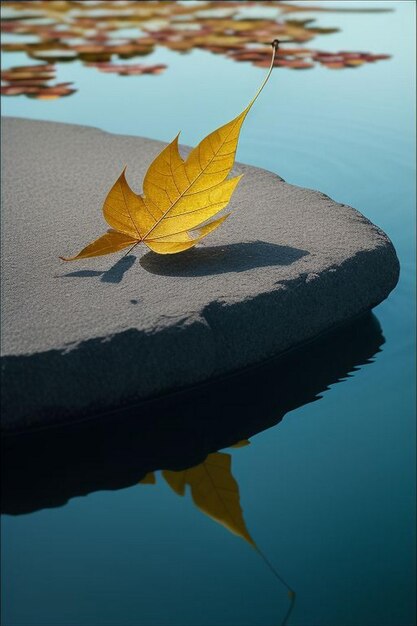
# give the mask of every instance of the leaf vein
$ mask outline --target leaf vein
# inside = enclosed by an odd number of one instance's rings
[[[141,234],[139,231],[137,226],[136,225],[135,221],[134,221],[129,208],[122,185],[119,183],[123,197],[127,210],[128,210],[129,216],[140,239],[142,238]]]
[[[180,217],[184,215],[189,215],[196,212],[203,210],[207,208],[212,207],[226,203],[224,202],[226,201],[222,201],[220,202],[214,202],[190,211],[186,211],[172,216],[167,216],[166,219],[174,219],[178,217]],[[190,228],[186,230],[191,230],[191,228]]]

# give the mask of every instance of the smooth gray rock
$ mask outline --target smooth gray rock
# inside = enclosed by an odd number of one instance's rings
[[[235,211],[228,221],[197,248],[175,256],[158,256],[141,246],[123,259],[120,254],[69,263],[60,262],[57,256],[74,254],[107,229],[100,209],[107,192],[125,165],[129,184],[138,191],[149,163],[165,144],[140,137],[114,135],[87,127],[4,117],[2,129],[3,151],[2,285],[2,428],[9,431],[74,420],[108,411],[243,368],[298,345],[378,304],[392,291],[398,279],[399,265],[393,245],[385,234],[354,209],[337,203],[322,193],[289,185],[274,173],[237,163],[234,173],[245,173],[229,205]]]

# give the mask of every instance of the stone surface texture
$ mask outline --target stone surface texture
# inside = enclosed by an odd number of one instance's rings
[[[195,249],[177,255],[157,256],[142,245],[123,258],[122,253],[69,263],[61,262],[57,256],[74,254],[107,229],[101,211],[104,198],[126,164],[128,183],[139,193],[146,169],[165,144],[141,137],[113,135],[90,127],[3,117],[2,308],[2,429],[10,431],[81,419],[232,372],[288,350],[357,315],[384,300],[398,281],[399,263],[389,238],[355,209],[335,202],[320,192],[289,185],[274,173],[238,163],[232,173],[244,175],[228,207],[235,210],[226,223]]]

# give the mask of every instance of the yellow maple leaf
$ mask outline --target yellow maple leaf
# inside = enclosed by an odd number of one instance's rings
[[[244,111],[230,122],[208,135],[191,151],[186,160],[180,156],[177,136],[152,162],[144,178],[142,195],[135,194],[127,183],[124,170],[106,197],[103,208],[103,216],[112,229],[84,248],[76,256],[60,259],[67,261],[103,255],[114,252],[143,243],[154,252],[161,254],[171,254],[184,251],[192,247],[221,225],[230,214],[208,221],[223,210],[227,205],[241,177],[227,178],[233,166],[241,127],[246,116],[268,80],[272,70],[278,42],[274,40],[271,64],[267,75],[258,91]]]
[[[192,468],[182,471],[172,471],[164,470],[162,474],[172,489],[179,495],[184,495],[186,485],[190,486],[192,498],[196,506],[207,515],[224,526],[233,533],[243,538],[256,548],[255,544],[246,527],[240,503],[239,487],[231,472],[231,455],[224,453],[217,452],[208,455],[204,462]]]

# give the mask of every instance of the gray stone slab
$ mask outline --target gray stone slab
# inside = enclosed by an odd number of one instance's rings
[[[134,136],[119,136],[88,127],[4,117],[2,126],[3,158],[2,275],[2,428],[9,431],[74,420],[108,411],[237,370],[293,348],[371,308],[386,298],[398,281],[399,263],[389,238],[355,209],[335,202],[322,193],[286,184],[277,174],[238,163],[233,172],[245,174],[232,199],[233,216],[197,248],[175,256],[158,256],[141,246],[121,260],[119,254],[65,264],[57,256],[72,254],[106,230],[101,207],[107,191],[126,164],[128,181],[137,192],[149,163],[165,144]]]

